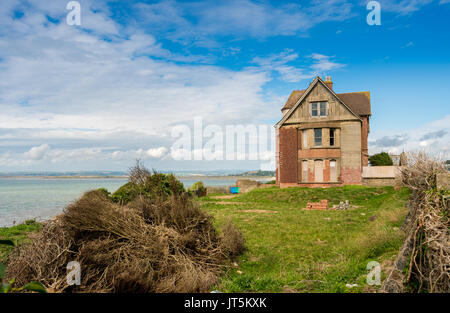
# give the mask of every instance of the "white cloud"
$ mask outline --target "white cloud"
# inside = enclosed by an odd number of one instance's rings
[[[151,157],[152,158],[160,158],[166,155],[166,154],[168,150],[166,147],[160,147],[158,148],[148,149],[146,152],[147,156]]]
[[[258,38],[265,38],[273,36],[290,36],[305,32],[321,22],[328,21],[342,21],[354,16],[351,11],[352,5],[348,0],[336,0],[316,1],[309,5],[305,4],[290,3],[274,4],[265,1],[235,0],[226,0],[210,2],[207,6],[197,2],[177,2],[169,0],[164,0],[150,4],[139,3],[136,7],[137,12],[141,17],[140,22],[167,33],[166,38],[183,43],[193,42],[198,45],[212,47],[218,44],[213,40],[218,36],[231,36],[235,38],[249,37]],[[195,19],[195,23],[190,21]]]
[[[403,151],[412,151],[423,150],[428,153],[435,155],[439,155],[445,158],[450,158],[450,115],[443,117],[443,118],[407,131],[407,133],[402,133],[386,135],[386,133],[370,134],[369,139],[369,150],[370,154],[376,153],[382,151],[387,151],[393,153],[399,153]]]
[[[27,159],[36,160],[41,160],[47,156],[47,154],[50,150],[50,146],[48,144],[44,144],[39,146],[33,147],[28,151],[24,153],[24,157]]]
[[[381,7],[382,12],[384,11],[388,12],[392,12],[396,13],[400,15],[407,15],[415,12],[419,10],[423,7],[433,2],[433,0],[379,0]]]
[[[304,74],[304,70],[287,64],[287,63],[295,60],[299,57],[297,53],[294,53],[292,49],[286,49],[282,52],[277,54],[273,54],[266,57],[255,57],[251,62],[259,65],[261,69],[277,72],[282,80],[289,82],[297,82],[303,79],[310,78],[314,75],[308,74]]]
[[[309,59],[313,59],[313,63],[303,68],[299,68],[286,64],[296,60],[300,57],[297,53],[294,53],[292,49],[286,49],[282,52],[277,54],[273,54],[266,57],[257,57],[253,58],[252,63],[258,64],[262,68],[269,71],[273,71],[279,74],[281,79],[287,82],[298,82],[304,79],[310,79],[319,74],[327,74],[332,71],[346,66],[344,64],[336,63],[331,61],[332,57],[316,53],[309,56]]]
[[[256,69],[230,70],[221,67],[201,64],[205,60],[198,56],[199,64],[178,64],[171,61],[181,57],[162,48],[153,36],[141,33],[136,29],[125,29],[108,18],[105,10],[100,7],[101,18],[88,23],[92,12],[82,18],[83,28],[71,27],[64,23],[54,24],[47,21],[45,14],[60,17],[64,22],[65,7],[54,4],[45,7],[40,1],[31,2],[32,8],[28,8],[22,18],[13,20],[10,13],[21,1],[11,1],[0,9],[0,73],[5,79],[0,79],[0,136],[2,140],[0,164],[2,171],[16,165],[40,164],[40,168],[45,168],[45,164],[64,163],[71,167],[75,162],[69,160],[89,160],[97,163],[101,160],[128,160],[135,156],[160,159],[168,152],[162,147],[171,145],[170,130],[173,125],[181,123],[192,123],[193,116],[202,116],[207,123],[226,124],[243,122],[248,123],[275,116],[279,113],[274,101],[265,99],[261,87],[271,79],[268,72]],[[82,2],[83,13],[92,2]],[[142,149],[142,146],[161,148]],[[108,40],[103,40],[104,36],[110,36]]]
[[[335,70],[341,68],[345,66],[345,64],[342,64],[331,61],[333,57],[321,54],[315,53],[313,53],[310,57],[314,60],[314,64],[310,67],[318,73],[323,73]]]

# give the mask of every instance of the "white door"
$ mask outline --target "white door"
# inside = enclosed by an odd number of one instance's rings
[[[330,181],[332,182],[336,182],[337,180],[337,172],[336,161],[332,160],[330,162]]]

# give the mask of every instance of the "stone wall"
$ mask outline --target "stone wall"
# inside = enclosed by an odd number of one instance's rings
[[[262,185],[260,182],[248,179],[240,179],[236,181],[236,185],[239,189],[239,193],[246,193],[254,189],[258,188]]]
[[[341,134],[341,179],[343,183],[348,184],[361,184],[361,160],[361,125],[360,121],[351,121],[347,122],[341,122],[342,129]]]
[[[397,179],[401,173],[400,171],[400,167],[396,166],[364,166],[362,174],[362,181],[363,185],[370,186],[393,186],[397,184]]]

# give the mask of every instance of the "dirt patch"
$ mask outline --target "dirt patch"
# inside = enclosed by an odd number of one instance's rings
[[[219,202],[215,202],[214,204],[230,205],[242,205],[245,203],[239,202],[223,201]]]
[[[267,210],[260,210],[257,209],[253,210],[243,210],[240,212],[253,213],[278,213],[277,211]]]
[[[224,195],[220,196],[211,196],[211,199],[231,199],[236,197],[236,195]]]

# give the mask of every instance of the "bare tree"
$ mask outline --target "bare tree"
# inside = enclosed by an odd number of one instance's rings
[[[145,167],[140,159],[136,159],[136,162],[134,166],[129,169],[129,181],[137,185],[144,185],[148,177],[152,176],[151,175],[150,171]]]

